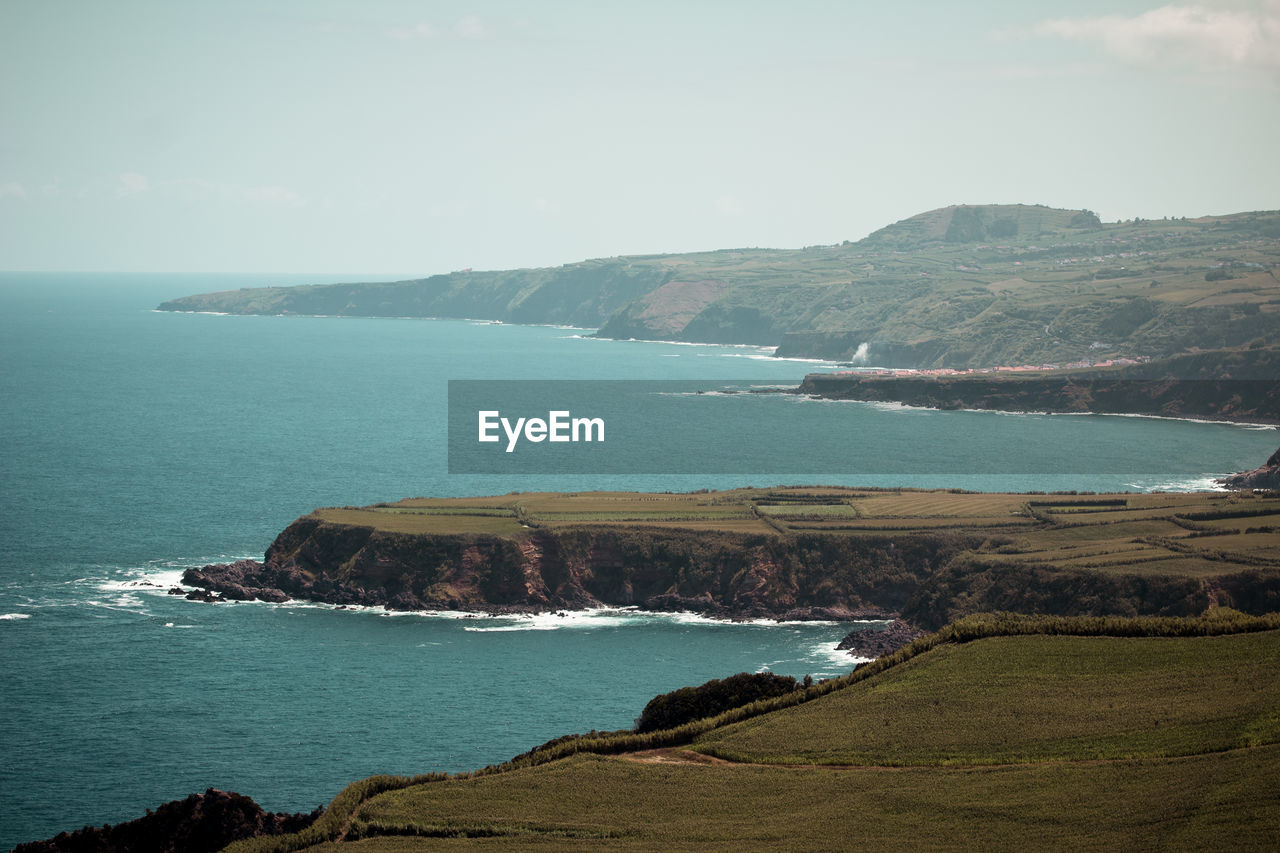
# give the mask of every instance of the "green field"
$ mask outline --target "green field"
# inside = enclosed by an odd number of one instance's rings
[[[582,526],[790,535],[808,533],[851,536],[930,534],[949,531],[979,531],[987,540],[974,553],[997,564],[1109,572],[1198,576],[1244,569],[1280,570],[1280,497],[1248,493],[1065,495],[976,494],[939,490],[878,490],[826,487],[795,487],[681,494],[600,492],[564,493],[519,493],[497,497],[412,499],[364,508],[317,509],[315,516],[330,522],[412,534],[489,534],[520,539],[538,529],[561,530]]]
[[[720,729],[695,741],[694,750],[739,762],[854,765],[993,764],[1175,756],[1280,742],[1280,632],[1201,638],[1129,638],[1060,636],[996,637],[962,645],[944,646],[865,682],[793,709]]]
[[[966,849],[1275,849],[1280,826],[1280,621],[1226,614],[1189,620],[970,619],[841,679],[653,737],[656,741],[622,733],[566,742],[476,774],[419,780],[369,779],[340,796],[321,825],[299,837],[249,841],[239,849],[392,850],[455,849],[804,850],[872,847]]]

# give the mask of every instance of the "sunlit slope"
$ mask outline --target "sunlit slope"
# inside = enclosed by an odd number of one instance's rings
[[[1280,632],[1273,632],[1197,638],[1040,636],[994,637],[960,645],[944,645],[876,677],[806,704],[714,731],[695,742],[694,750],[742,762],[897,765],[1010,763],[1173,756],[1234,749],[1280,741]]]
[[[1274,783],[1280,768],[1280,748],[1273,746],[1235,753],[1089,764],[1045,764],[982,768],[927,768],[787,769],[775,767],[642,764],[615,757],[581,756],[550,766],[462,782],[429,785],[384,795],[364,806],[356,833],[389,833],[358,842],[318,846],[312,850],[386,851],[452,849],[639,850],[846,850],[888,845],[891,849],[1148,849],[1268,849],[1280,831]]]
[[[449,848],[683,850],[915,848],[1122,848],[1267,849],[1280,835],[1280,631],[1203,637],[998,636],[935,647],[822,697],[705,733],[689,747],[610,756],[580,754],[539,766],[414,785],[368,798],[343,825],[345,842],[311,849],[408,850]]]

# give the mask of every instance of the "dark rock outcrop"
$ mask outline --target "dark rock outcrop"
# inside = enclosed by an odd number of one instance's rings
[[[837,645],[837,649],[848,651],[852,657],[877,658],[890,654],[907,645],[919,637],[924,636],[927,632],[913,627],[901,619],[896,619],[883,629],[871,628],[856,629],[849,632]]]
[[[1280,490],[1280,449],[1273,453],[1263,465],[1251,471],[1234,474],[1217,481],[1229,489],[1258,490]]]
[[[251,837],[295,832],[311,824],[323,810],[318,808],[310,814],[267,813],[249,797],[210,788],[206,792],[164,804],[140,818],[119,824],[84,828],[71,832],[64,832],[50,839],[19,844],[14,853],[98,853],[105,850],[114,853],[211,853],[237,840]]]

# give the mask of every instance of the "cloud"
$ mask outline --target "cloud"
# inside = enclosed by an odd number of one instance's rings
[[[146,193],[156,196],[191,202],[201,202],[215,200],[239,202],[268,207],[302,207],[308,203],[306,198],[289,188],[277,185],[248,185],[191,178],[157,181],[135,172],[127,172],[119,175],[115,193],[117,197],[130,197]]]
[[[0,198],[24,198],[28,195],[22,184],[14,182],[0,183]]]
[[[1171,4],[1131,17],[1112,15],[1088,18],[1064,18],[1045,20],[1031,28],[1030,35],[1099,44],[1110,55],[1135,65],[1162,67],[1188,65],[1204,70],[1280,71],[1280,2],[1269,0],[1263,4],[1237,5]]]
[[[468,16],[458,20],[454,27],[454,32],[459,36],[465,38],[476,39],[483,38],[488,34],[487,29],[484,24],[478,17],[472,16]]]
[[[119,175],[116,195],[120,197],[134,196],[147,192],[150,188],[150,181],[146,176],[133,172],[127,172]]]

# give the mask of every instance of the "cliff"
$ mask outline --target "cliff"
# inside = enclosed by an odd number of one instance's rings
[[[262,563],[251,561],[187,570],[183,583],[219,593],[224,599],[278,601],[290,597],[336,604],[382,606],[396,610],[462,610],[495,613],[523,613],[610,606],[636,606],[655,611],[686,610],[720,618],[847,619],[900,611],[934,567],[980,540],[962,535],[924,535],[897,542],[883,537],[780,536],[697,531],[607,527],[536,530],[520,538],[466,534],[416,535],[338,524],[304,516],[285,529],[269,547]]]
[[[463,610],[494,613],[540,612],[607,605],[690,611],[721,618],[839,619],[897,614],[919,627],[934,628],[970,613],[993,610],[1070,615],[1192,615],[1216,605],[1257,613],[1280,610],[1280,497],[1207,493],[1183,495],[1046,496],[867,490],[811,487],[684,494],[556,493],[461,499],[419,499],[358,509],[319,510],[290,524],[267,549],[264,559],[189,570],[184,577],[192,598],[280,601],[291,597],[342,605],[372,605],[401,610]]]
[[[585,261],[554,268],[458,272],[399,282],[246,289],[189,296],[161,303],[160,310],[238,313],[467,318],[599,328],[599,336],[775,346],[779,356],[848,360],[890,367],[966,367],[1066,361],[1112,354],[1160,357],[1193,350],[1236,348],[1280,337],[1280,289],[1274,272],[1280,261],[1280,212],[1259,212],[1185,220],[1147,220],[1104,224],[1088,211],[1060,210],[1037,205],[958,205],[918,214],[854,242],[794,249],[737,249],[675,255],[628,256]]]

